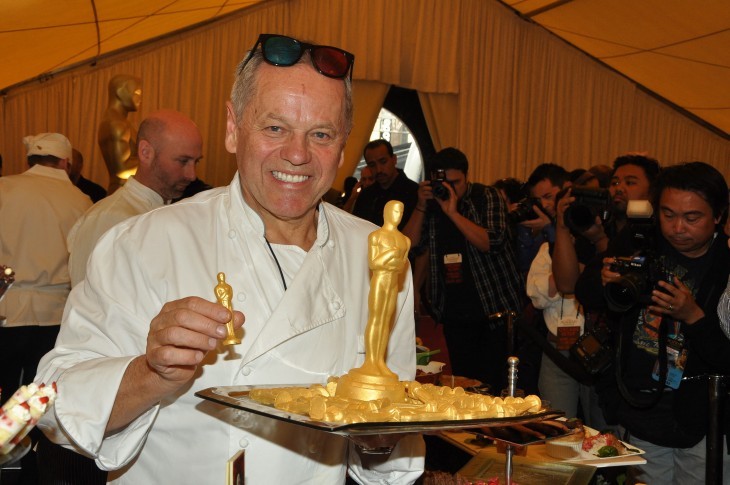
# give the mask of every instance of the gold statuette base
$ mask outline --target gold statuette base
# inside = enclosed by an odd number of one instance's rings
[[[223,342],[223,345],[236,345],[241,343],[241,341],[239,338],[235,337],[228,337],[230,338],[226,338]]]
[[[387,398],[393,403],[406,401],[406,393],[404,384],[399,381],[397,375],[373,375],[364,373],[359,369],[354,369],[339,378],[335,396],[363,401],[370,401]]]

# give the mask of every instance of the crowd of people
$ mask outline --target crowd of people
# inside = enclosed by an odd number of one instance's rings
[[[454,372],[485,381],[501,390],[506,368],[504,349],[510,346],[488,315],[515,309],[522,315],[518,327],[525,330],[515,352],[540,370],[535,382],[522,382],[569,417],[577,416],[596,429],[612,429],[626,441],[646,451],[647,465],[630,467],[630,483],[703,483],[708,422],[708,375],[730,375],[730,340],[726,337],[730,264],[727,181],[719,171],[703,161],[661,166],[658,161],[640,153],[620,156],[612,163],[570,173],[557,164],[541,164],[524,183],[511,178],[497,181],[492,188],[468,182],[466,157],[456,149],[446,148],[429,161],[431,175],[445,167],[445,181],[434,175],[422,183],[417,207],[404,230],[415,244],[429,244],[430,280],[425,289],[432,314],[443,330]],[[721,421],[727,425],[729,416],[724,409]]]
[[[223,483],[229,459],[245,451],[245,475],[250,484],[317,480],[324,483],[412,483],[424,469],[424,442],[418,434],[372,437],[389,455],[372,455],[363,443],[201,401],[194,392],[211,386],[322,383],[364,363],[369,305],[368,235],[385,222],[411,239],[405,246],[412,267],[388,302],[395,315],[384,360],[403,381],[415,378],[415,313],[424,307],[443,328],[453,374],[480,380],[498,394],[506,387],[506,361],[512,350],[537,371],[521,383],[565,413],[599,429],[614,428],[627,441],[646,451],[647,465],[632,468],[631,481],[651,483],[698,483],[704,480],[708,374],[730,374],[730,320],[728,186],[722,174],[703,161],[663,166],[647,155],[629,154],[606,164],[570,172],[555,163],[540,164],[524,182],[505,178],[488,186],[471,180],[466,154],[450,146],[426,161],[427,179],[418,183],[404,176],[390,142],[375,139],[363,148],[366,167],[335,206],[322,201],[343,161],[343,150],[352,126],[352,54],[335,47],[307,44],[286,36],[263,34],[237,68],[227,112],[225,146],[237,159],[237,171],[230,184],[186,199],[189,186],[207,187],[195,175],[204,142],[194,121],[174,110],[159,110],[145,117],[138,130],[126,126],[125,115],[140,106],[140,79],[118,76],[109,91],[116,109],[100,143],[123,160],[107,164],[115,177],[133,161],[138,171],[130,179],[113,178],[109,194],[80,175],[83,160],[63,134],[43,133],[27,138],[29,171],[0,179],[0,263],[13,264],[17,280],[0,304],[8,323],[0,329],[0,386],[12,390],[22,381],[57,382],[59,392],[54,409],[39,424],[40,483]],[[216,277],[225,273],[233,311],[214,301]],[[520,336],[515,346],[503,315],[517,315]],[[243,338],[233,349],[223,347],[229,325]],[[399,200],[397,221],[383,219],[390,200]]]
[[[425,163],[429,178],[421,183],[410,218],[405,218],[404,233],[412,239],[414,256],[428,259],[425,279],[413,275],[430,315],[442,326],[453,373],[486,382],[496,394],[505,386],[507,349],[514,348],[526,369],[538,369],[533,378],[526,372],[521,384],[573,418],[578,416],[595,429],[610,430],[646,452],[647,465],[630,468],[631,483],[700,483],[704,481],[708,406],[707,375],[730,375],[729,258],[728,186],[723,174],[708,164],[696,161],[665,166],[643,153],[618,156],[611,165],[598,165],[570,172],[555,163],[539,164],[524,183],[514,178],[498,180],[490,187],[468,181],[467,157],[455,148],[445,148]],[[501,321],[490,316],[517,312],[519,335],[516,348],[511,345]],[[377,193],[372,188],[357,196],[354,213],[367,214],[358,204]],[[386,194],[412,204],[409,191],[392,188]],[[373,167],[384,166],[385,155],[368,164]],[[386,141],[379,140],[368,145],[389,147]],[[728,425],[730,417],[724,410],[720,421]]]

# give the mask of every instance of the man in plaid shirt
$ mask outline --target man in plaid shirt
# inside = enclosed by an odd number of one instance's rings
[[[430,260],[430,299],[435,319],[444,325],[444,333],[454,374],[478,379],[493,386],[493,390],[500,391],[506,384],[507,334],[503,320],[489,320],[493,313],[520,310],[524,290],[513,249],[509,242],[507,223],[507,208],[497,189],[468,181],[468,160],[462,152],[454,148],[446,148],[437,153],[430,162],[431,179],[420,183],[417,206],[403,231],[412,240],[414,247],[428,248]]]

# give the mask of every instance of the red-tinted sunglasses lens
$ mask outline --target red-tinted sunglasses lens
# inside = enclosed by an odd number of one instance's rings
[[[323,75],[335,78],[342,78],[346,76],[351,66],[351,62],[345,52],[335,48],[323,46],[312,46],[310,50],[313,64]]]

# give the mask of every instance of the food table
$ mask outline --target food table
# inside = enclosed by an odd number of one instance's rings
[[[646,460],[640,454],[636,454],[606,458],[594,458],[583,456],[567,460],[556,459],[547,454],[545,442],[537,442],[524,447],[524,456],[519,456],[522,450],[517,451],[513,459],[516,472],[514,479],[517,483],[521,483],[519,479],[522,471],[528,470],[536,474],[540,472],[551,476],[550,483],[588,483],[591,477],[597,468],[603,468],[645,464]],[[504,451],[500,452],[497,447],[492,441],[463,430],[444,430],[435,434],[440,440],[472,457],[458,472],[461,476],[484,478],[498,476],[502,479],[505,460]],[[533,477],[529,484],[540,482]]]

